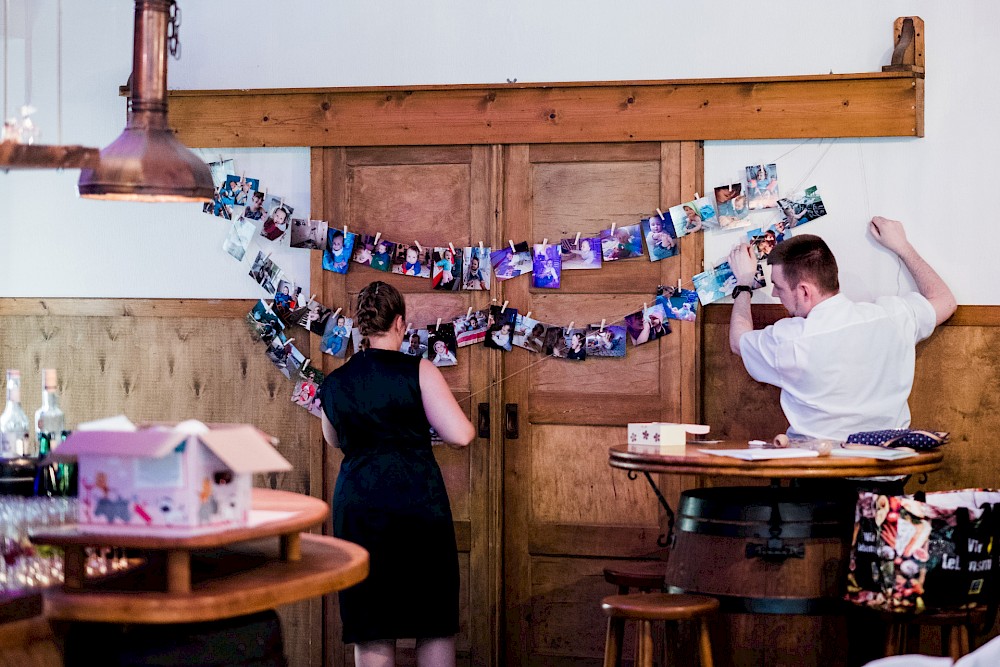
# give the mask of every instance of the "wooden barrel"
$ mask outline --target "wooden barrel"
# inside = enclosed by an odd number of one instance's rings
[[[675,540],[667,564],[666,581],[673,590],[709,594],[721,600],[723,610],[712,639],[719,665],[805,667],[822,664],[826,667],[847,663],[846,621],[841,600],[849,554],[855,506],[851,495],[812,492],[801,488],[731,487],[692,490],[682,494],[675,530]]]

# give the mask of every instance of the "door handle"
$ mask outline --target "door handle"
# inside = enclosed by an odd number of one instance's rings
[[[490,436],[490,403],[478,403],[478,437],[488,439]]]
[[[507,403],[505,406],[505,422],[504,426],[505,434],[505,438],[511,440],[518,439],[519,435],[518,403]]]

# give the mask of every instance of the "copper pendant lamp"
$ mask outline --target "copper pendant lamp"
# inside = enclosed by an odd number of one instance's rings
[[[120,136],[100,152],[100,158],[97,167],[82,169],[78,184],[80,197],[102,199],[155,202],[207,201],[213,197],[214,185],[209,168],[202,160],[177,140],[167,123],[167,75],[168,29],[175,0],[135,0],[132,88],[126,127]],[[172,25],[176,37],[176,21]]]

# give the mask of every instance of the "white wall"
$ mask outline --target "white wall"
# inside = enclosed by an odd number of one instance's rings
[[[543,1],[387,0],[197,2],[181,0],[183,60],[170,62],[170,87],[186,89],[477,83],[517,81],[622,80],[878,71],[890,59],[892,22],[897,16],[918,15],[926,21],[926,138],[916,139],[712,142],[706,143],[706,184],[721,184],[745,165],[777,159],[783,187],[818,184],[831,214],[805,228],[826,238],[840,259],[844,291],[860,298],[909,288],[909,277],[865,236],[866,220],[876,213],[905,220],[914,243],[952,286],[961,304],[1000,304],[1000,292],[988,270],[965,267],[991,267],[1000,247],[983,185],[1000,144],[995,118],[1000,96],[992,66],[1000,47],[993,34],[1000,23],[1000,3],[984,0],[807,3],[783,0],[754,5],[732,0],[698,3],[634,0]],[[13,172],[0,176],[0,296],[189,297],[255,297],[260,293],[241,267],[220,249],[226,226],[191,205],[146,205],[82,201],[75,197],[76,172]],[[63,142],[104,147],[124,126],[124,103],[116,93],[130,71],[132,1],[116,0],[80,3],[63,0]],[[11,0],[10,108],[22,103],[24,34],[17,27],[31,20],[34,96],[47,142],[55,141],[55,0]],[[227,151],[247,174],[261,177],[272,191],[281,191],[302,213],[308,209],[308,156],[305,150]],[[301,281],[308,279],[307,251],[286,250],[275,260]],[[706,237],[706,261],[722,257],[740,234],[733,232]]]

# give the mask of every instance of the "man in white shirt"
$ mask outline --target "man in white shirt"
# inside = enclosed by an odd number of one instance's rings
[[[956,302],[950,289],[907,240],[902,223],[877,216],[870,221],[870,233],[883,246],[897,255],[912,274],[919,293],[877,298],[875,303],[854,303],[839,293],[837,262],[825,242],[815,235],[797,235],[777,245],[770,255],[773,291],[791,315],[761,330],[753,330],[750,291],[757,265],[749,245],[735,246],[728,259],[736,279],[729,337],[732,352],[742,357],[748,373],[756,380],[781,388],[781,406],[790,425],[788,436],[840,440],[855,432],[908,427],[911,419],[907,403],[914,376],[915,346],[955,312]]]

